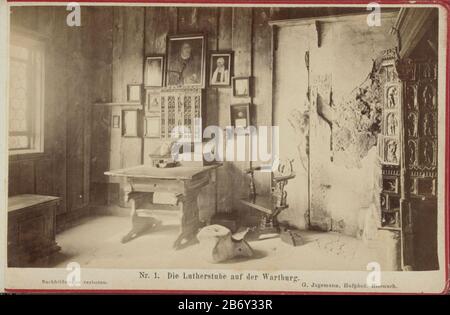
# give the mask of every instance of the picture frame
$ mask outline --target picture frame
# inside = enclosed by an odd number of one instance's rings
[[[146,89],[145,110],[146,112],[151,113],[159,113],[161,110],[161,99],[160,90]]]
[[[120,115],[113,115],[112,118],[112,128],[120,128]]]
[[[125,109],[127,110],[122,110],[122,136],[125,137],[140,137],[141,131],[141,124],[140,122],[141,112],[140,110],[130,109]]]
[[[155,55],[146,57],[145,61],[144,72],[144,87],[163,87],[164,83],[165,71],[165,59],[163,55]]]
[[[245,131],[251,124],[251,122],[250,103],[245,103],[241,104],[234,104],[230,105],[230,125],[234,127],[236,131]]]
[[[206,47],[207,43],[205,34],[194,34],[192,35],[171,35],[167,36],[166,53],[166,86],[168,87],[187,88],[205,88]]]
[[[252,86],[251,81],[251,77],[234,77],[233,80],[233,97],[238,97],[243,98],[248,97],[252,97],[252,90],[251,92]]]
[[[160,116],[154,115],[150,116],[145,116],[144,119],[144,137],[149,138],[160,138],[161,128],[161,120]]]
[[[128,84],[127,87],[127,102],[132,103],[138,103],[140,104],[142,100],[142,85],[140,84]]]
[[[233,73],[233,66],[234,56],[233,51],[215,51],[210,53],[209,58],[209,86],[214,87],[231,87],[231,80]]]

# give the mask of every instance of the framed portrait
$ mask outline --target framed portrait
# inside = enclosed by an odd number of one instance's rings
[[[167,48],[166,85],[170,87],[193,87],[204,88],[205,86],[206,44],[206,35],[173,35],[167,37]]]
[[[233,53],[230,51],[226,52],[224,51],[222,52],[213,52],[210,54],[209,75],[209,85],[215,87],[227,87],[231,85],[231,81],[233,66]]]
[[[251,97],[251,78],[249,77],[236,77],[234,78],[233,79],[233,96],[236,97]]]
[[[127,102],[134,103],[141,103],[142,93],[142,85],[140,84],[128,84],[127,87]]]
[[[244,130],[248,127],[249,127],[251,123],[250,112],[250,106],[249,102],[244,104],[234,104],[230,106],[230,120],[231,126],[232,126],[237,130]]]
[[[150,56],[145,59],[144,76],[144,87],[162,87],[164,83],[164,56]]]
[[[146,92],[146,99],[145,108],[146,112],[160,112],[161,108],[160,107],[161,97],[159,91],[155,91],[152,89],[147,89]]]
[[[161,130],[160,125],[161,127],[160,120],[160,116],[145,116],[144,119],[144,137],[151,138],[160,138],[160,132]]]

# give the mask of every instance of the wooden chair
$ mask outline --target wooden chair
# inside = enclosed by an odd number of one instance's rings
[[[249,191],[249,195],[247,198],[241,199],[241,203],[251,208],[261,212],[262,216],[258,228],[258,232],[262,234],[267,233],[279,233],[280,229],[277,217],[281,212],[289,207],[287,203],[287,194],[285,188],[289,180],[295,178],[295,174],[293,171],[292,160],[280,162],[276,172],[272,172],[271,181],[271,193],[268,195],[257,195],[254,177],[255,171],[262,171],[261,167],[250,168],[245,171],[250,177]]]

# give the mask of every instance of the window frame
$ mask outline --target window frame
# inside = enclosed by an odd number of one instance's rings
[[[10,66],[14,58],[11,54],[11,46],[15,45],[19,47],[24,47],[29,50],[31,54],[30,59],[32,75],[28,80],[30,86],[31,92],[28,98],[27,111],[26,116],[32,116],[27,118],[27,122],[29,130],[25,132],[10,132],[9,127],[10,103],[10,80],[8,80],[8,97],[7,101],[8,121],[8,151],[10,156],[17,156],[27,154],[37,154],[44,153],[44,135],[45,83],[45,47],[46,41],[42,37],[32,32],[19,29],[11,29],[10,37],[9,56],[8,62]],[[27,148],[23,148],[13,149],[9,148],[9,137],[12,135],[27,135],[29,144]],[[29,110],[32,106],[33,110]]]

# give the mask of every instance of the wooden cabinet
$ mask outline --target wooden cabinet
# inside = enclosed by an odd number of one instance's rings
[[[8,197],[8,267],[44,267],[49,257],[60,250],[60,248],[55,241],[56,217],[56,213],[60,198],[51,196],[26,194]]]
[[[170,140],[174,132],[185,139],[193,141],[195,139],[202,139],[203,126],[206,119],[206,106],[203,106],[203,93],[201,89],[173,89],[166,88],[162,89],[148,89],[146,94],[145,117],[159,117],[160,121],[160,138]]]

